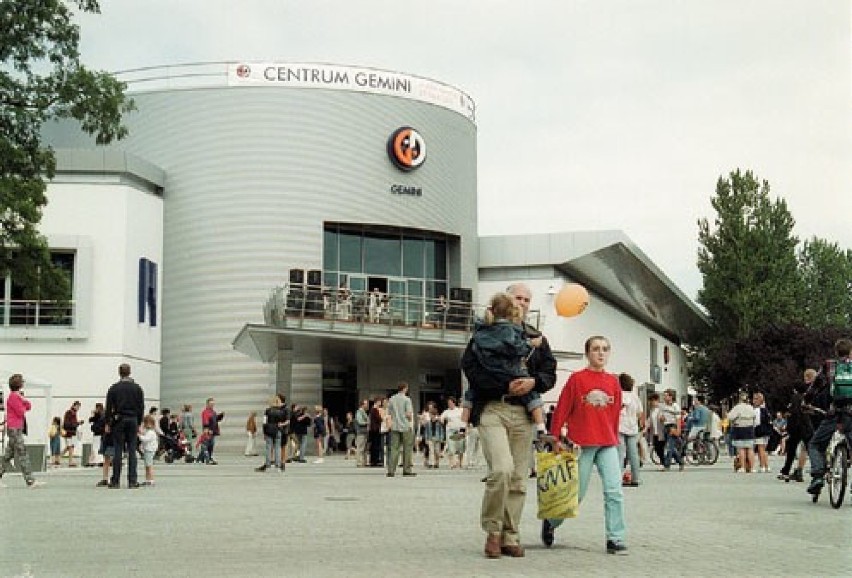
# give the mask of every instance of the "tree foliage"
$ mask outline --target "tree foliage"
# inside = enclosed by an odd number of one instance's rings
[[[815,237],[804,242],[799,254],[799,267],[803,288],[802,310],[804,322],[810,327],[819,328],[834,326],[852,327],[852,250],[843,251],[838,245],[819,238]]]
[[[48,180],[54,177],[55,163],[53,151],[41,143],[41,128],[48,120],[68,118],[77,120],[84,131],[94,136],[97,143],[105,144],[125,136],[127,131],[121,122],[122,115],[133,109],[133,102],[124,95],[125,85],[107,73],[88,70],[79,59],[79,28],[73,21],[75,9],[86,12],[99,13],[97,0],[0,0],[0,143],[0,275],[11,274],[18,283],[33,292],[28,298],[55,298],[66,294],[68,281],[60,270],[52,266],[46,240],[37,230],[47,198],[45,194]]]
[[[698,294],[698,302],[705,307],[714,326],[714,338],[723,340],[743,338],[771,323],[795,322],[800,314],[797,306],[800,289],[795,251],[798,240],[793,234],[794,220],[783,199],[770,200],[768,181],[761,182],[749,171],[735,170],[727,179],[720,177],[711,203],[717,214],[712,226],[707,219],[699,219],[699,237],[698,266],[705,282]]]
[[[699,220],[699,240],[698,265],[705,281],[697,300],[706,308],[712,328],[689,352],[691,378],[697,388],[711,393],[715,399],[724,399],[744,388],[763,391],[776,408],[786,403],[790,386],[800,380],[802,371],[832,354],[834,341],[844,335],[848,338],[852,319],[852,252],[842,250],[835,244],[816,238],[806,241],[797,252],[798,239],[793,235],[794,220],[783,199],[771,200],[767,181],[760,182],[752,173],[737,170],[718,180],[715,196],[710,200],[717,214],[712,224],[706,219]]]
[[[761,391],[766,395],[768,407],[779,410],[788,403],[792,386],[803,381],[803,370],[810,368],[818,369],[823,361],[833,355],[834,344],[840,337],[848,337],[847,331],[840,327],[809,328],[799,324],[776,325],[771,324],[748,337],[729,341],[718,348],[710,365],[708,379],[713,385],[713,397],[718,400],[733,397],[740,389],[752,392]]]

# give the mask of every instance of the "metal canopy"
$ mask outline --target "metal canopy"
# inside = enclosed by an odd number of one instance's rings
[[[616,305],[630,315],[677,342],[689,342],[709,326],[709,319],[622,231],[598,231],[521,236],[480,237],[480,269],[543,266],[552,267]]]
[[[453,342],[428,342],[396,336],[392,337],[379,335],[338,333],[321,329],[276,327],[259,324],[246,324],[232,342],[234,349],[252,358],[267,362],[274,361],[279,351],[291,351],[300,362],[337,363],[344,365],[356,365],[360,363],[383,365],[391,363],[419,367],[428,367],[436,369],[458,369],[460,356],[467,342],[466,334],[459,332],[459,338]]]

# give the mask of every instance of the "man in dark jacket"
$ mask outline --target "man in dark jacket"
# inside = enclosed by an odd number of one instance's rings
[[[541,343],[535,347],[527,361],[528,377],[507,381],[487,372],[478,360],[469,343],[463,355],[461,365],[470,386],[475,392],[470,422],[477,424],[484,453],[488,462],[489,470],[481,514],[481,526],[487,534],[484,552],[488,558],[497,558],[503,554],[518,558],[525,554],[519,540],[519,529],[526,491],[526,470],[530,460],[532,436],[532,422],[521,397],[533,389],[542,394],[554,386],[556,375],[556,362],[546,338],[526,323],[523,330],[529,340],[541,337]],[[518,283],[506,289],[526,318],[530,306],[531,292],[528,286]],[[508,453],[499,449],[508,448]]]
[[[799,482],[803,481],[802,469],[804,462],[804,453],[799,459],[798,467],[791,473],[792,465],[799,451],[799,446],[802,441],[806,449],[813,431],[813,427],[810,416],[806,413],[803,406],[804,402],[803,395],[812,384],[817,374],[814,369],[807,369],[804,373],[804,383],[795,385],[786,413],[788,438],[786,444],[786,453],[785,462],[777,478],[789,483],[791,479]]]
[[[131,369],[129,364],[124,363],[120,365],[118,369],[120,380],[109,388],[106,399],[107,432],[113,435],[114,446],[113,471],[109,487],[115,489],[120,487],[120,478],[122,463],[122,453],[126,448],[128,455],[128,487],[134,489],[139,487],[137,480],[137,455],[136,448],[138,440],[137,434],[144,415],[144,393],[142,389],[130,376]]]

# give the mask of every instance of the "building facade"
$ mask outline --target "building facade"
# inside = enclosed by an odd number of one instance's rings
[[[108,147],[97,147],[71,122],[50,126],[46,139],[59,152],[58,178],[51,184],[43,228],[56,250],[73,254],[75,316],[69,339],[49,341],[42,326],[37,340],[15,339],[8,322],[1,359],[53,383],[54,404],[67,397],[83,400],[85,410],[103,397],[119,361],[130,361],[150,400],[175,410],[188,403],[198,412],[209,396],[225,414],[222,444],[239,447],[247,413],[262,410],[271,393],[284,393],[292,403],[326,405],[336,417],[355,407],[358,399],[388,393],[400,379],[410,383],[415,406],[460,392],[464,386],[458,363],[480,302],[512,281],[524,280],[534,287],[536,317],[559,353],[563,373],[577,366],[583,333],[612,332],[618,367],[647,373],[649,351],[669,347],[672,363],[660,364],[661,379],[636,380],[685,390],[686,376],[680,344],[701,315],[679,291],[652,291],[672,284],[650,263],[623,265],[615,249],[597,277],[587,265],[605,246],[628,246],[627,256],[640,254],[625,237],[598,247],[560,245],[554,254],[539,252],[537,237],[523,241],[527,253],[515,251],[499,239],[477,237],[476,127],[473,101],[462,91],[431,80],[395,72],[337,65],[234,62],[147,69],[123,74],[138,109],[125,118],[131,136]],[[594,295],[591,309],[578,319],[561,324],[550,312],[549,289],[570,279],[586,284]],[[647,304],[623,296],[626,287],[644,287]],[[641,308],[663,309],[676,303],[673,315],[657,318]],[[63,367],[80,367],[65,375]]]

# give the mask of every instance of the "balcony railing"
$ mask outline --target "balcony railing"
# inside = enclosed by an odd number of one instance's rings
[[[46,327],[73,327],[74,321],[75,304],[72,300],[63,302],[42,300],[0,300],[0,316],[3,326]]]
[[[472,332],[475,319],[484,313],[485,306],[467,302],[361,291],[338,291],[315,288],[304,289],[300,286],[284,286],[273,289],[264,309],[265,323],[270,326],[338,333],[396,337],[458,344],[466,342]],[[538,311],[532,311],[530,317],[537,327]]]

